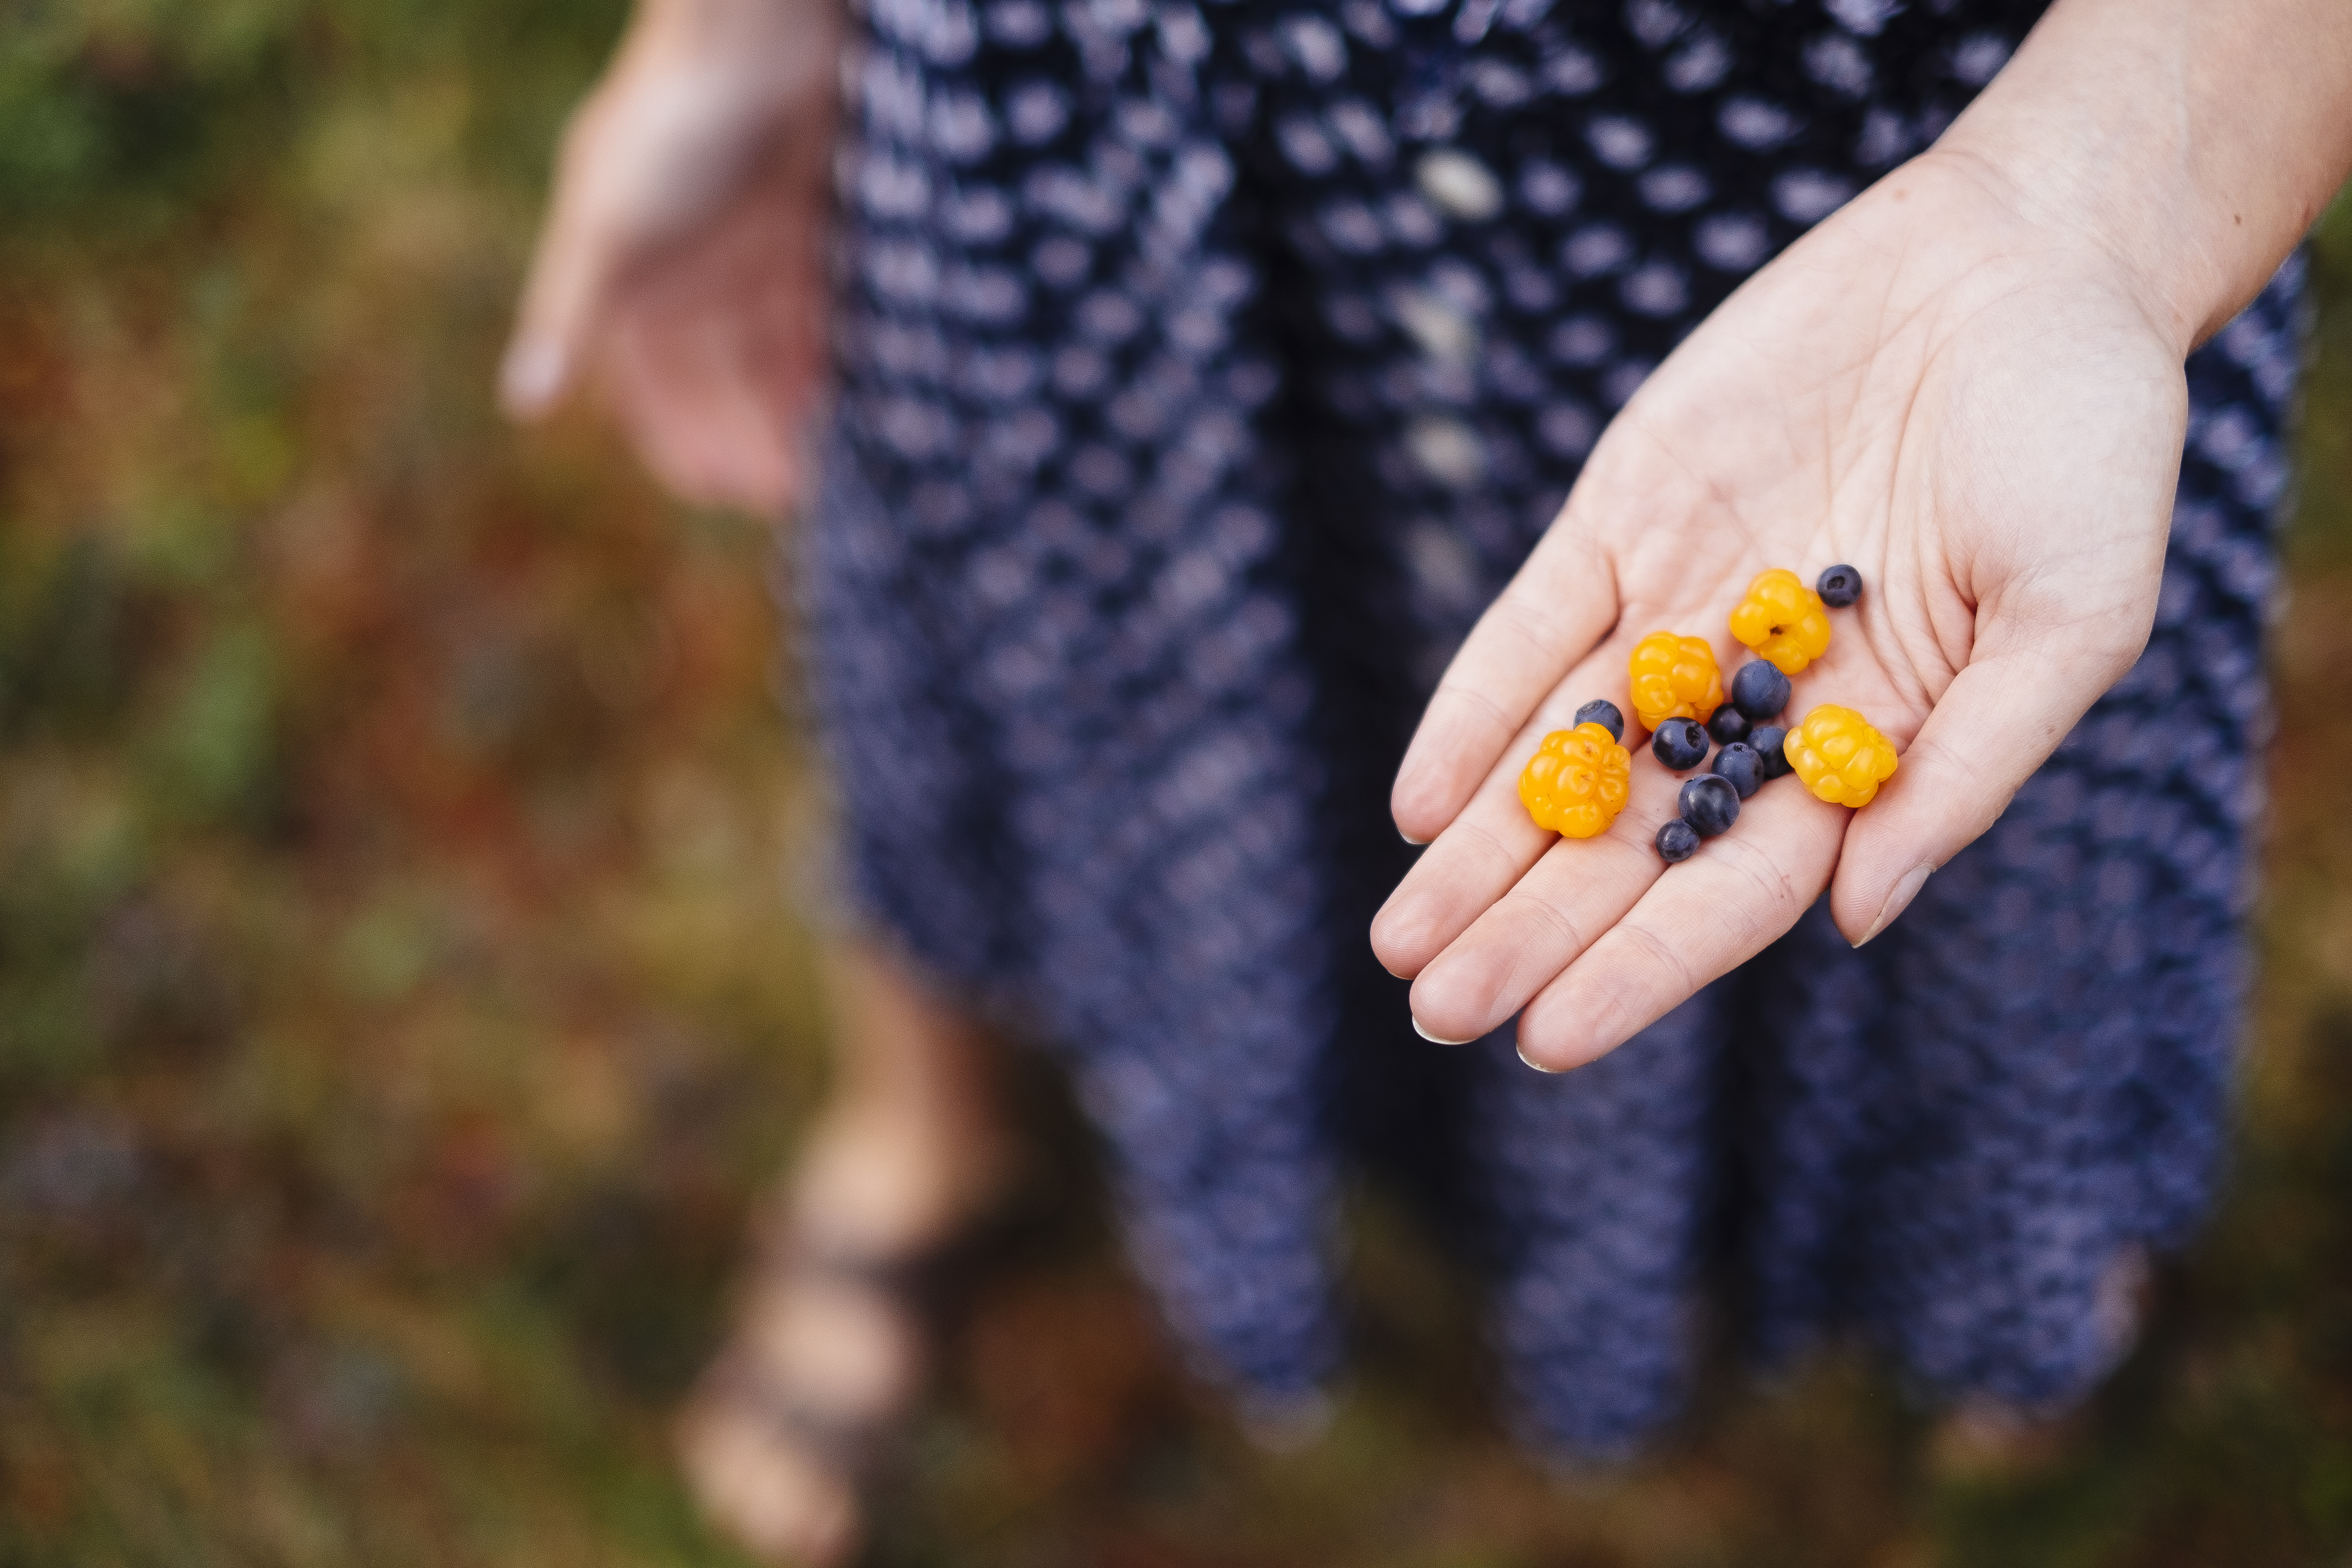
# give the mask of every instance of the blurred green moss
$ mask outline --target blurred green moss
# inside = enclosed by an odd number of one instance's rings
[[[0,200],[20,241],[35,227],[47,239],[152,242],[231,206],[279,197],[299,166],[287,153],[320,127],[344,125],[372,96],[426,79],[461,80],[485,89],[466,114],[463,152],[473,169],[521,188],[544,166],[551,128],[618,32],[626,0],[470,5],[459,0],[28,0],[11,8],[7,48],[0,53]],[[378,158],[393,162],[417,150],[415,136],[376,138]]]

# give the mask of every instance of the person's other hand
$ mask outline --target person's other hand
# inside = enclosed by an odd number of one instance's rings
[[[1519,1050],[1535,1066],[1566,1069],[1608,1051],[1787,931],[1828,886],[1838,928],[1858,944],[1895,919],[1931,871],[1983,832],[2085,710],[2137,658],[2153,622],[2186,417],[2183,342],[2139,301],[2097,244],[2027,224],[1983,165],[1931,153],[1883,181],[1759,273],[1666,360],[1608,428],[1556,521],[1451,664],[1394,784],[1393,815],[1403,834],[1430,846],[1376,919],[1372,942],[1386,966],[1414,980],[1411,1005],[1423,1032],[1444,1041],[1476,1038],[1519,1013]],[[1727,617],[1757,572],[1785,565],[1806,581],[1840,562],[1859,567],[1866,587],[1855,608],[1833,612],[1831,649],[1795,678],[1787,724],[1825,701],[1858,709],[1903,752],[1900,770],[1859,813],[1815,800],[1793,776],[1769,783],[1745,803],[1735,827],[1669,869],[1651,845],[1683,783],[1651,756],[1628,700],[1627,653],[1643,634],[1662,628],[1708,638],[1728,680],[1748,652],[1729,637]],[[1634,764],[1631,800],[1612,827],[1594,840],[1561,840],[1533,826],[1516,795],[1516,776],[1542,735],[1603,696],[1627,712]]]
[[[563,140],[551,214],[540,240],[500,375],[501,402],[515,418],[538,418],[592,379],[610,399],[635,448],[659,480],[687,500],[773,513],[793,498],[802,479],[800,428],[820,391],[825,363],[824,234],[827,214],[839,20],[828,0],[655,0],[641,8],[607,73],[572,118]]]

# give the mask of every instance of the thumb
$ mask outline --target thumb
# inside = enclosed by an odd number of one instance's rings
[[[503,355],[499,373],[499,398],[509,416],[524,421],[545,416],[574,384],[621,264],[625,237],[614,217],[599,163],[588,152],[593,145],[593,105],[568,132],[551,216],[538,241],[518,310],[516,328]]]
[[[2056,637],[2032,637],[1990,655],[1973,658],[1947,689],[1901,760],[1900,769],[1871,806],[1855,814],[1847,828],[1831,895],[1832,913],[1841,931],[1857,947],[1879,934],[1906,910],[1932,873],[1990,828],[2029,777],[2043,763],[2101,694],[2128,668],[2145,639],[2147,622],[2141,621],[2139,638],[2121,649],[2072,646]]]

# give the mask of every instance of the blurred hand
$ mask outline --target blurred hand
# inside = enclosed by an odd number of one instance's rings
[[[1673,353],[1611,425],[1551,529],[1454,660],[1418,731],[1393,791],[1399,827],[1431,846],[1378,916],[1372,941],[1390,969],[1412,977],[1415,1021],[1433,1038],[1473,1039],[1520,1013],[1519,1049],[1534,1064],[1559,1070],[1603,1054],[1787,931],[1826,887],[1840,931],[1860,944],[1900,913],[1930,872],[1986,829],[2087,708],[2135,661],[2153,620],[2185,423],[2184,341],[2142,302],[2100,246],[2025,219],[1985,164],[1932,153],[1888,177],[1757,275]],[[1630,804],[1601,837],[1562,841],[1533,826],[1516,795],[1516,776],[1541,737],[1602,696],[1631,716],[1626,664],[1632,644],[1657,628],[1708,637],[1728,679],[1748,653],[1728,636],[1727,616],[1758,571],[1785,565],[1807,581],[1837,562],[1859,566],[1866,586],[1858,606],[1832,613],[1832,647],[1796,678],[1787,723],[1824,701],[1857,708],[1903,751],[1902,768],[1861,812],[1822,804],[1790,777],[1751,796],[1732,830],[1669,870],[1651,845],[1683,782],[1651,757],[1639,726]]]
[[[602,384],[638,455],[663,483],[687,500],[774,513],[791,501],[803,477],[799,429],[818,396],[825,363],[824,249],[840,22],[828,0],[646,0],[607,72],[566,129],[552,202],[500,372],[501,402],[515,418],[539,418],[591,378]]]

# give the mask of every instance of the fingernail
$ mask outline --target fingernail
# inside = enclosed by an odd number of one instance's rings
[[[1528,1068],[1539,1073],[1555,1076],[1559,1069],[1548,1068],[1530,1058],[1522,1047],[1517,1050],[1519,1059]]]
[[[1415,1016],[1412,1019],[1412,1026],[1422,1037],[1433,1043],[1446,1046],[1457,1046],[1466,1044],[1478,1037],[1472,1037],[1462,1039],[1451,1039],[1437,1036],[1423,1027]]]
[[[1414,847],[1423,847],[1429,841],[1416,838],[1400,830],[1400,836],[1406,844]]]
[[[502,400],[509,410],[522,416],[541,412],[552,402],[566,375],[565,356],[560,343],[542,338],[519,339],[509,346],[500,367],[499,383]]]
[[[1853,944],[1857,949],[1873,940],[1906,910],[1936,868],[1923,863],[1906,873],[1889,893],[1874,923],[1861,939]]]

